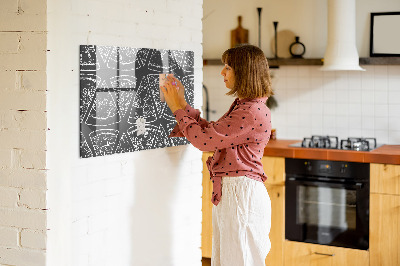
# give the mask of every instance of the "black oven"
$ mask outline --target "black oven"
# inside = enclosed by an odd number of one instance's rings
[[[296,159],[287,158],[285,162],[286,175],[285,222],[285,236],[288,240],[343,247],[367,250],[369,246],[369,163]]]

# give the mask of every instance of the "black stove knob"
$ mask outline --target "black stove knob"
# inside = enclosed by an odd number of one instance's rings
[[[342,164],[340,171],[341,174],[345,174],[347,169],[347,164]]]
[[[305,166],[306,170],[310,172],[312,169],[312,167],[311,162],[307,161],[306,163],[305,161]]]

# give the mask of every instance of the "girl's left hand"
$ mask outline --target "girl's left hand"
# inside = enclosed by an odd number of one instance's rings
[[[165,98],[165,100],[167,104],[173,113],[177,110],[179,109],[183,109],[186,107],[182,107],[180,102],[180,98],[177,91],[179,88],[177,83],[171,77],[167,77],[165,84],[161,88]]]

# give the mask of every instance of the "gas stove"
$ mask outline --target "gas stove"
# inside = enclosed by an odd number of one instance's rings
[[[376,138],[350,137],[346,139],[341,139],[340,142],[338,136],[324,136],[314,135],[310,137],[305,137],[302,142],[297,143],[288,145],[294,147],[311,148],[334,149],[346,150],[365,151],[370,151],[382,145],[377,145]]]

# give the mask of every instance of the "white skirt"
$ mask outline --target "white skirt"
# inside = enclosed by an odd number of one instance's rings
[[[238,177],[222,177],[222,195],[221,200],[217,206],[213,205],[212,218],[213,227],[212,248],[212,266],[260,266],[265,265],[265,259],[271,247],[269,236],[271,221],[271,202],[267,191],[263,183],[244,176]]]

